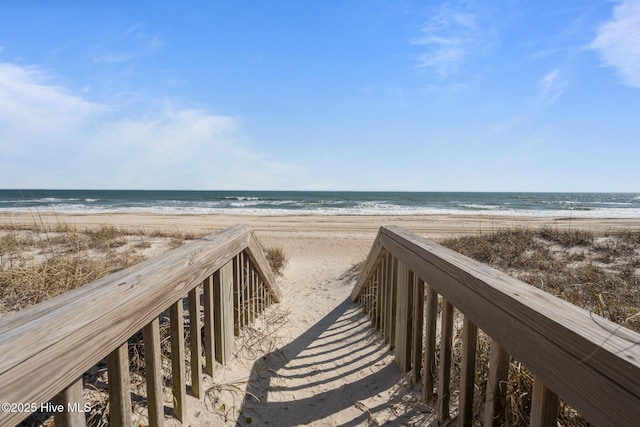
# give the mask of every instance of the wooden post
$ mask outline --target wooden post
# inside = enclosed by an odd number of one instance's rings
[[[183,423],[186,418],[186,390],[185,367],[184,321],[184,315],[183,300],[180,299],[170,307],[171,349],[172,379],[173,409],[174,415]]]
[[[423,358],[423,333],[424,311],[424,282],[414,274],[413,279],[413,331],[412,335],[413,339],[412,346],[412,368],[413,366],[412,383],[416,385],[421,375],[422,362]]]
[[[396,287],[397,289],[395,325],[395,360],[401,372],[409,372],[411,364],[411,339],[410,332],[412,331],[411,322],[412,309],[411,304],[412,290],[410,284],[412,274],[404,263],[397,261],[396,276]]]
[[[477,340],[478,330],[475,324],[470,321],[467,316],[464,316],[461,369],[460,388],[459,416],[458,418],[459,426],[464,427],[472,426],[473,416],[473,403],[476,353],[477,347]]]
[[[63,412],[54,412],[54,423],[56,427],[60,426],[67,427],[84,427],[86,424],[86,418],[84,410],[83,387],[83,382],[82,377],[72,383],[66,388],[56,395],[52,400],[53,405],[62,405],[64,408]]]
[[[109,354],[106,359],[107,365],[108,384],[109,394],[109,425],[116,427],[128,427],[132,425],[132,410],[130,386],[131,382],[130,379],[128,353],[128,343],[126,342]]]
[[[427,286],[426,305],[426,318],[424,336],[424,346],[425,344],[423,359],[424,374],[423,375],[423,399],[425,402],[433,397],[433,393],[436,374],[436,365],[435,361],[436,347],[436,341],[437,309],[438,297],[435,290]]]
[[[211,276],[203,281],[204,307],[204,338],[205,360],[206,373],[213,377],[214,365],[215,344],[214,331],[214,304],[213,277]]]
[[[202,387],[201,338],[200,303],[200,295],[199,286],[197,286],[189,292],[189,311],[190,329],[191,377],[192,395],[197,398],[201,398],[203,394]]]
[[[532,404],[530,424],[531,427],[555,427],[557,423],[558,410],[559,400],[557,395],[547,387],[539,377],[534,377],[532,397]]]
[[[499,427],[505,425],[505,410],[507,385],[509,370],[510,355],[504,351],[497,341],[492,340],[489,364],[489,372],[486,390],[486,395],[483,426],[488,426]]]
[[[145,367],[145,373],[147,388],[148,414],[149,422],[150,426],[162,426],[164,422],[164,414],[162,373],[161,354],[159,324],[159,319],[156,318],[143,328],[144,353]]]
[[[453,313],[455,308],[442,297],[441,337],[440,352],[440,361],[438,381],[438,405],[437,412],[439,421],[443,422],[449,419],[450,415],[449,411],[450,397],[450,375],[452,356]]]
[[[234,303],[233,298],[233,263],[229,262],[214,274],[214,301],[216,352],[216,358],[224,367],[228,362],[233,354],[234,335],[233,308]]]

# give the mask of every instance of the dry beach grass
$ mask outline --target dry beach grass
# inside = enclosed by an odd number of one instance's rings
[[[240,219],[254,224],[260,239],[271,248],[267,256],[282,272],[281,285],[285,294],[285,302],[269,312],[240,337],[229,372],[217,372],[209,384],[204,406],[191,402],[200,413],[191,420],[192,425],[214,422],[220,425],[255,425],[283,414],[292,415],[294,404],[285,410],[275,401],[290,399],[304,401],[303,393],[319,393],[305,384],[322,370],[336,373],[341,367],[323,368],[319,360],[315,369],[292,366],[295,356],[310,357],[305,354],[319,342],[324,346],[323,332],[307,342],[301,339],[343,305],[357,271],[356,264],[366,256],[379,224],[394,222],[504,271],[516,277],[632,329],[639,330],[640,222],[595,221],[583,227],[561,221],[507,221],[484,218],[464,218],[456,228],[455,219],[421,218],[289,218],[247,218]],[[165,217],[152,217],[147,227],[143,218],[133,216],[105,217],[101,221],[86,217],[0,218],[0,314],[5,314],[39,302],[226,226],[239,218],[192,218],[164,223]],[[338,414],[320,415],[300,414],[297,419],[312,425],[335,424],[358,419],[364,426],[388,422],[424,422],[430,413],[413,398],[411,386],[399,376],[384,387],[387,392],[367,398],[360,396]],[[529,405],[530,376],[523,366],[512,362],[509,389],[509,422],[519,425],[526,421]],[[91,425],[102,425],[108,420],[104,366],[99,365],[86,375],[85,397],[94,401]],[[139,339],[132,337],[130,352],[137,418],[144,425],[145,411],[142,351]],[[563,408],[562,425],[583,425],[583,421],[568,408]],[[341,373],[339,390],[344,404],[350,398],[344,394],[353,378]],[[366,325],[352,325],[364,335],[352,335],[374,346],[375,338],[367,334]],[[478,403],[481,399],[486,364],[478,363]],[[488,340],[480,337],[478,359],[488,358]],[[339,352],[340,342],[331,342],[330,351],[344,364],[348,357]],[[356,313],[347,306],[336,320],[356,318]],[[383,351],[370,367],[389,361]],[[360,357],[358,344],[354,343],[350,351]],[[270,404],[265,406],[262,394],[269,395]],[[253,399],[252,394],[263,399],[260,405]],[[280,360],[284,357],[293,358],[285,363]],[[259,388],[263,383],[271,392]]]

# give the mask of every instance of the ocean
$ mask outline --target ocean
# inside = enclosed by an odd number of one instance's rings
[[[134,190],[0,190],[0,214],[14,212],[105,213],[129,212],[167,214],[217,214],[266,215],[405,215],[460,214],[565,217],[640,218],[640,193],[566,193],[416,192],[360,192],[308,191],[156,191]]]

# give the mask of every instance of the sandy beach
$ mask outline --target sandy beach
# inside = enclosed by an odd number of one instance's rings
[[[306,425],[427,425],[433,418],[432,410],[416,403],[418,394],[395,366],[392,355],[369,326],[358,308],[348,300],[354,281],[343,276],[354,264],[365,259],[380,225],[394,224],[432,239],[464,234],[486,233],[509,227],[535,227],[546,225],[556,227],[607,231],[621,228],[640,229],[640,219],[570,219],[441,215],[427,216],[301,216],[163,215],[126,213],[93,215],[49,214],[5,214],[0,216],[0,223],[74,224],[80,228],[106,226],[212,232],[240,223],[249,223],[264,246],[281,246],[290,259],[282,277],[278,281],[284,295],[283,301],[273,309],[286,314],[285,325],[272,333],[272,345],[252,359],[241,351],[226,368],[217,370],[207,384],[213,390],[202,403],[189,396],[190,413],[186,425],[272,425],[283,426]],[[167,420],[170,425],[181,425],[175,420]],[[165,402],[172,402],[169,394]]]

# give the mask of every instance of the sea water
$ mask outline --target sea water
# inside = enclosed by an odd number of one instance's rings
[[[640,193],[538,193],[498,192],[366,192],[334,191],[172,191],[120,190],[47,190],[25,189],[21,190],[0,190],[0,212],[108,213],[127,212],[169,214],[217,214],[266,215],[407,215],[460,214],[567,217],[640,218]]]

